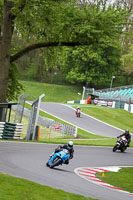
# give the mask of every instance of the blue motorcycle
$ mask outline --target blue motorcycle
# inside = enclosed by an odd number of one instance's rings
[[[46,166],[50,167],[51,168],[55,167],[56,166],[62,165],[63,164],[69,159],[70,155],[68,150],[66,149],[64,149],[59,152],[55,153],[51,156],[49,160],[46,164]]]

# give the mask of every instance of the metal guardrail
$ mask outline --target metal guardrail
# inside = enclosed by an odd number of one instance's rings
[[[110,90],[110,88],[103,89],[95,90],[95,92],[102,92],[113,91],[123,89],[133,88],[133,85],[127,85],[125,86],[115,87]]]
[[[102,97],[104,98],[99,98],[99,100],[113,101],[124,103],[133,104],[133,100],[132,99],[118,98],[106,98]]]
[[[43,94],[41,95],[32,103],[31,108],[30,114],[28,127],[27,131],[26,140],[35,140],[35,136],[36,128],[38,121],[39,112],[41,100],[45,95],[46,94]]]
[[[26,98],[30,95],[23,94],[19,96],[18,103],[16,109],[15,117],[14,122],[15,123],[21,123],[22,122],[23,112],[25,104]]]
[[[133,85],[129,85],[127,86],[118,87],[112,88],[110,91],[110,88],[99,90],[94,91],[94,95],[95,94],[99,96],[99,99],[109,100],[116,101],[122,101],[128,103],[133,103]],[[130,90],[127,89],[132,89]],[[126,88],[126,92],[125,90]]]
[[[77,137],[77,128],[74,126],[64,124],[53,120],[45,117],[43,117],[39,115],[38,118],[38,124],[43,126],[47,128],[50,128],[52,130],[56,130],[56,126],[60,126],[59,127],[58,131],[63,135],[65,134],[70,135],[74,137]],[[24,108],[24,110],[23,115],[29,118],[30,116],[30,110],[26,108]],[[16,109],[14,105],[13,107],[14,111]]]

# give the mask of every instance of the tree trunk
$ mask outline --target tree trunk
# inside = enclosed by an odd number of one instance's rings
[[[10,65],[10,52],[11,42],[13,31],[13,16],[11,12],[11,9],[13,5],[11,1],[5,0],[4,3],[4,4],[3,22],[0,34],[0,104],[1,102],[5,102],[7,101],[7,97],[8,79],[8,73]]]

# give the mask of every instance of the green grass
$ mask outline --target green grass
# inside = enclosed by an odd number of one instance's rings
[[[77,139],[71,138],[71,139],[74,143],[74,145],[79,145],[94,146],[108,146],[113,147],[116,142],[116,139],[81,139],[83,140]],[[40,138],[39,141],[35,141],[37,142],[46,143],[61,144],[67,144],[70,139],[69,137],[64,138],[58,137],[60,138]],[[133,141],[131,141],[130,146],[131,147],[133,147]]]
[[[70,194],[60,190],[56,190],[46,186],[44,186],[25,180],[11,177],[11,176],[0,174],[0,199],[5,200],[9,199],[12,200],[17,200],[25,199],[23,200],[35,199],[39,200],[43,199],[56,200],[56,199],[60,200],[75,200],[79,199],[81,200],[90,199],[78,195]],[[34,100],[43,93],[46,95],[43,99],[43,101],[52,102],[58,102],[62,103],[69,100],[79,100],[78,92],[82,93],[82,88],[71,86],[63,86],[40,83],[25,81],[21,81],[25,87],[25,93],[30,95],[27,100]],[[105,122],[122,129],[128,129],[133,133],[133,124],[132,122],[133,114],[123,110],[90,105],[80,105],[83,112]],[[109,172],[105,172],[105,176],[101,178],[101,174],[97,175],[106,182],[108,182],[114,186],[119,187],[128,191],[133,192],[131,189],[133,188],[132,182],[133,178],[133,169],[128,169],[126,173],[122,171],[127,169],[122,169],[119,173]],[[78,129],[78,134],[79,138],[76,140],[74,140],[74,145],[79,145],[100,146],[114,146],[116,139],[105,138],[105,139],[101,136],[94,135],[80,129]],[[41,130],[40,138],[39,142],[47,143],[64,144],[68,142],[67,138],[74,139],[69,136],[61,137],[60,135],[55,137],[51,137],[49,130],[42,127]],[[40,110],[40,115],[44,116],[63,123],[68,124],[61,120],[41,111]],[[28,125],[27,119],[24,117],[24,125]],[[131,147],[133,147],[133,140],[131,143]],[[25,126],[25,135],[27,129]],[[80,141],[80,138],[85,139]],[[77,106],[76,104],[71,106]],[[121,184],[124,183],[124,186]],[[128,180],[128,182],[124,182]],[[30,108],[30,106],[27,107]],[[55,135],[55,133],[52,134]]]
[[[40,95],[45,92],[45,96],[42,100],[42,101],[53,102],[61,102],[59,103],[65,102],[69,100],[76,100],[82,97],[77,94],[78,92],[82,93],[82,87],[70,86],[54,85],[42,83],[26,81],[21,81],[25,88],[25,93],[29,95],[28,100],[35,100]],[[89,105],[79,105],[82,107],[82,111],[85,113],[105,122],[122,129],[124,130],[128,128],[133,134],[133,125],[132,121],[133,117],[133,114],[124,110],[120,109],[113,109],[108,107]],[[40,112],[43,116],[51,118],[51,116],[45,113],[45,114]],[[62,122],[59,119],[52,117],[55,121],[59,121]],[[72,106],[78,106],[73,104]],[[83,135],[82,132],[81,135]]]
[[[106,107],[90,105],[80,105],[82,112],[83,112],[94,117],[107,123],[115,126],[122,129],[128,129],[133,132],[133,125],[132,120],[133,114],[126,111],[125,110],[115,109],[110,108]],[[115,138],[113,139],[100,136],[89,133],[81,129],[78,129],[78,140],[74,140],[74,144],[81,145],[101,146],[114,146],[116,140]],[[60,143],[67,143],[62,140],[64,138],[55,138],[54,140],[51,138],[48,139],[43,137],[44,138],[40,138],[41,143],[42,142]],[[56,121],[58,121],[62,123],[66,123],[54,117],[53,116],[41,111],[40,113],[41,115],[52,119]],[[130,146],[133,147],[133,142],[131,142]],[[88,140],[79,140],[81,139],[90,139]],[[95,139],[99,139],[100,140],[95,140]],[[74,106],[76,105],[71,105]],[[126,118],[125,120],[123,119]],[[117,122],[118,119],[118,124]],[[70,138],[72,137],[67,137]]]
[[[133,114],[126,111],[125,110],[115,109],[110,108],[106,107],[90,105],[80,105],[82,112],[83,112],[94,117],[107,123],[122,129],[128,129],[133,132],[133,125],[132,120]],[[74,140],[74,144],[77,145],[81,145],[100,146],[114,146],[116,139],[112,139],[96,135],[94,135],[83,130],[82,129],[78,129],[78,140]],[[49,137],[49,138],[40,137],[40,141],[42,142],[49,143],[61,143],[63,144],[67,142],[68,141],[64,141],[63,138],[57,138],[55,137],[54,139]],[[46,113],[41,111],[40,113],[41,115],[52,119],[59,122],[64,123],[63,121],[56,118],[51,115],[49,115]],[[131,142],[130,146],[133,147],[133,142]],[[80,140],[80,138],[83,139],[90,139],[88,140]],[[73,137],[68,136],[68,138],[72,138]],[[76,105],[71,105],[74,106]],[[98,139],[100,140],[95,140]]]
[[[92,200],[92,198],[88,198],[83,196],[65,192],[61,190],[54,189],[50,187],[41,185],[30,181],[14,177],[0,173],[0,200],[78,200],[76,199],[85,200]]]
[[[74,145],[79,145],[94,146],[111,146],[113,147],[116,141],[116,139],[100,139],[102,140],[98,139],[81,139],[83,140],[77,139],[71,138],[71,139],[74,143]],[[67,144],[69,139],[65,138],[61,138],[61,137],[59,138],[44,138],[46,139],[41,138],[40,137],[39,142],[43,143],[47,143],[62,144]],[[131,145],[133,145],[132,143]]]
[[[80,92],[82,95],[82,87],[70,86],[54,85],[42,83],[26,81],[21,81],[25,88],[25,93],[28,94],[29,94],[28,100],[34,100],[37,98],[43,93],[45,94],[45,96],[42,100],[42,101],[53,102],[61,102],[59,103],[65,102],[69,100],[74,100],[81,99],[81,95],[80,97],[77,93]],[[81,105],[79,106],[82,106],[82,111],[98,119],[124,130],[128,128],[133,134],[133,124],[132,122],[133,114],[124,110],[120,109],[114,109],[106,107],[101,106]],[[46,117],[49,117],[49,115],[45,113],[46,114],[42,114]],[[58,120],[53,117],[51,118],[55,120]],[[78,106],[73,104],[72,106]]]
[[[91,139],[95,138],[94,139],[99,138],[102,139],[100,138],[105,138],[105,137],[97,135],[92,134],[87,132],[83,130],[78,128],[78,137],[84,139]],[[57,118],[49,114],[42,111],[40,111],[39,114],[44,117],[49,118],[53,120],[64,124],[70,125],[72,125],[65,122],[64,121]],[[27,109],[31,109],[31,104],[30,106],[27,102],[25,105],[25,106]],[[49,135],[50,134],[49,130],[47,130],[45,128],[46,133],[48,131]],[[68,136],[68,138],[73,138],[70,136]],[[44,140],[44,137],[43,138]]]
[[[81,139],[79,138],[86,139],[98,139],[98,138],[100,139],[107,138],[99,135],[95,135],[87,132],[79,128],[78,129],[78,138]]]
[[[45,98],[44,96],[43,101],[50,102],[58,102],[62,103],[66,101],[73,100],[78,100],[82,97],[79,97],[78,92],[82,93],[82,87],[72,86],[60,85],[50,84],[42,83],[27,81],[21,81],[25,89],[24,93],[29,94],[28,100],[34,100],[40,96],[40,95],[44,93],[45,94]]]
[[[92,106],[88,107],[82,107],[82,111],[87,114],[92,116],[102,121],[119,128],[125,130],[125,129],[129,129],[132,134],[133,132],[133,114],[127,111],[120,109],[115,109],[107,107],[99,106]]]
[[[112,185],[129,192],[133,193],[133,168],[122,168],[122,169],[118,171],[120,172],[104,172],[104,177],[102,177],[102,173],[97,173],[96,176],[101,180]]]

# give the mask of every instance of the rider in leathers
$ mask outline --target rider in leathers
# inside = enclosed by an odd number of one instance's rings
[[[117,137],[118,138],[124,136],[125,136],[125,137],[127,140],[127,145],[129,148],[131,140],[131,135],[128,129],[126,129],[124,133]]]
[[[55,149],[55,153],[60,152],[58,151],[62,151],[62,149],[67,149],[68,150],[70,154],[70,158],[67,160],[66,160],[64,164],[69,164],[69,159],[72,159],[73,157],[74,150],[73,147],[73,142],[71,141],[69,141],[68,144],[64,144],[63,146],[59,145],[58,148]]]

